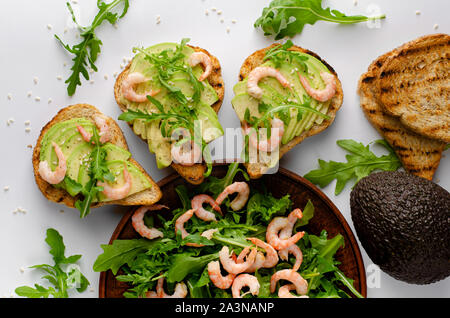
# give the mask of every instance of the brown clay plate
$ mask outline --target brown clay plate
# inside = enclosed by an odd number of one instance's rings
[[[316,208],[314,216],[306,227],[307,232],[317,235],[325,228],[331,238],[340,233],[345,239],[345,246],[337,251],[336,258],[340,263],[339,268],[346,276],[354,280],[354,287],[365,297],[367,293],[365,270],[359,247],[353,234],[344,217],[327,196],[307,180],[281,167],[276,174],[265,175],[260,179],[250,181],[251,185],[258,189],[264,184],[268,190],[276,197],[281,197],[289,193],[294,206],[303,208],[310,199]],[[182,206],[175,191],[176,186],[183,184],[191,188],[177,173],[165,178],[158,183],[164,196],[159,203],[168,206],[172,210]],[[100,273],[99,298],[121,298],[123,294],[129,287],[126,283],[117,281],[111,271]],[[110,244],[117,239],[127,239],[140,238],[134,230],[131,224],[131,217],[134,211],[133,209],[123,217],[114,232],[110,240]],[[224,177],[227,171],[227,165],[216,165],[213,170],[213,175],[217,177]]]

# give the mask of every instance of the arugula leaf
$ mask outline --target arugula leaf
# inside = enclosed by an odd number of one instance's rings
[[[171,266],[167,273],[166,277],[168,282],[179,282],[183,280],[188,274],[202,269],[210,262],[215,260],[219,258],[218,253],[203,256],[199,257],[194,257],[188,254],[184,253],[185,254],[178,254],[174,255],[171,259]]]
[[[219,195],[226,187],[232,184],[235,177],[238,172],[242,173],[246,181],[249,181],[250,179],[245,171],[239,168],[239,162],[234,162],[236,163],[231,163],[228,167],[227,175],[223,178],[219,178],[211,176],[206,180],[197,188],[199,193],[211,193],[215,197]]]
[[[319,164],[320,168],[309,172],[304,177],[313,183],[318,185],[322,188],[326,186],[333,180],[337,180],[335,191],[335,195],[341,193],[345,186],[351,179],[356,178],[356,183],[361,179],[375,170],[391,171],[395,171],[402,166],[400,161],[391,148],[384,140],[379,140],[375,142],[386,148],[390,154],[378,157],[369,149],[369,145],[365,146],[361,143],[348,139],[350,140],[338,140],[337,145],[351,153],[346,156],[347,163],[331,161],[327,162],[323,160],[319,159]]]
[[[87,80],[89,80],[89,73],[86,67],[90,66],[94,71],[98,71],[95,63],[101,50],[102,42],[96,35],[95,32],[96,28],[106,21],[113,25],[128,12],[129,4],[129,0],[115,0],[108,4],[101,0],[97,0],[97,6],[99,10],[93,21],[89,27],[81,27],[76,20],[71,4],[68,1],[66,4],[72,16],[72,20],[78,25],[82,39],[82,41],[76,45],[70,46],[66,44],[55,34],[55,37],[67,51],[74,55],[73,61],[73,65],[71,69],[73,71],[70,77],[65,81],[68,85],[67,90],[70,97],[75,93],[77,86],[81,85],[80,75],[81,75]],[[120,16],[116,13],[113,12],[116,7],[121,4],[125,5]]]
[[[73,255],[65,258],[65,247],[62,236],[55,229],[49,228],[47,230],[45,242],[51,247],[49,252],[53,257],[54,265],[43,264],[31,266],[30,268],[40,269],[48,274],[41,277],[54,286],[47,288],[39,284],[35,284],[34,287],[22,286],[15,289],[16,294],[23,297],[32,298],[47,298],[51,296],[55,298],[68,298],[68,290],[75,288],[81,293],[86,290],[90,283],[75,264],[81,257],[81,255]],[[69,265],[64,267],[61,265]]]
[[[255,224],[258,222],[262,222],[263,224],[267,224],[276,216],[285,215],[288,210],[292,206],[292,202],[289,195],[284,195],[281,199],[277,199],[270,194],[255,193],[249,200],[247,206],[247,217],[246,224],[250,225]]]
[[[274,35],[276,40],[281,39],[287,36],[292,37],[302,32],[305,25],[310,24],[312,25],[321,20],[329,22],[344,24],[350,24],[374,20],[384,19],[385,15],[370,17],[360,15],[348,16],[341,12],[322,7],[322,0],[273,0],[268,7],[264,7],[261,17],[258,18],[254,24],[255,29],[259,27],[264,31],[264,35],[269,36]]]
[[[263,61],[271,60],[275,64],[276,68],[280,67],[282,63],[288,62],[290,65],[294,62],[298,63],[301,68],[303,72],[307,72],[308,68],[305,61],[309,59],[308,56],[302,55],[298,52],[288,50],[294,45],[291,40],[287,40],[284,44],[275,46],[267,51]]]

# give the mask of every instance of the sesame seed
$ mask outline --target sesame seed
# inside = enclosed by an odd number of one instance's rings
[[[205,15],[209,16],[207,15],[209,15],[209,10],[207,8],[205,11]]]
[[[113,24],[113,27],[117,29],[118,27],[117,23]]]
[[[31,124],[30,120],[28,120],[24,122],[25,126],[29,126]]]
[[[51,104],[53,100],[51,99],[53,98],[49,98],[48,100],[48,104]]]
[[[27,93],[27,97],[31,97],[32,95],[32,91],[28,91]]]
[[[433,28],[436,30],[440,27],[439,26],[438,24],[434,24]]]
[[[31,133],[31,128],[27,127],[25,130],[25,132],[29,133],[30,131]]]
[[[48,30],[50,30],[54,27],[50,24],[48,24],[47,27]]]
[[[59,75],[55,78],[58,80],[62,80],[62,76]]]
[[[357,6],[358,4],[358,0],[354,0],[353,2],[354,6]]]
[[[216,10],[217,12],[217,8],[215,7],[214,6],[211,10],[215,12]]]
[[[32,149],[32,145],[30,143],[29,145],[28,143],[27,148]]]
[[[64,33],[67,33],[68,31],[68,29],[66,27],[64,30]]]
[[[94,288],[90,288],[89,291],[91,292],[95,292],[95,289]]]
[[[218,10],[217,13],[219,15],[223,14],[222,13],[222,10]]]
[[[39,96],[36,96],[35,99],[35,101],[39,102],[41,99]]]
[[[89,71],[89,73],[93,74],[95,72],[94,69],[90,68]]]
[[[6,186],[2,189],[6,192],[9,191],[10,187],[8,186]]]
[[[237,22],[236,18],[235,20],[234,18],[231,22],[234,24],[238,23]]]
[[[67,65],[67,63],[65,61],[63,65],[65,68]]]
[[[24,267],[20,267],[20,269],[19,269],[21,273],[24,273],[25,270]]]
[[[62,209],[58,212],[63,213],[64,213],[64,210]]]
[[[34,84],[38,84],[39,80],[39,78],[38,77],[34,77],[33,80]]]
[[[105,80],[108,80],[108,75],[105,74],[104,77]]]
[[[421,11],[417,10],[415,12],[416,15],[420,15],[421,13]]]
[[[72,2],[73,4],[77,4],[79,2],[76,0],[72,0]]]
[[[114,72],[113,75],[115,77],[117,77],[118,73],[119,72]]]
[[[9,93],[7,95],[8,100],[12,100],[12,95],[13,94]]]
[[[122,69],[126,66],[124,64],[120,64],[120,68]]]
[[[94,80],[90,80],[90,84],[94,84],[95,81]]]
[[[223,18],[219,20],[221,21],[219,22],[224,23],[224,19]]]
[[[227,33],[230,33],[231,30],[230,27],[227,27],[226,29]]]

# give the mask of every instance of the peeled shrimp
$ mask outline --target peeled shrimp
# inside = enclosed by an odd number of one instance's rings
[[[159,298],[184,298],[187,296],[188,292],[187,287],[184,282],[183,282],[176,284],[174,293],[171,295],[166,294],[163,287],[164,281],[164,277],[158,280],[156,291],[158,299]]]
[[[67,169],[66,160],[62,151],[60,147],[54,142],[51,143],[54,149],[58,159],[58,165],[53,172],[47,161],[41,161],[39,164],[39,168],[38,170],[40,177],[50,184],[54,185],[58,184],[64,180],[66,173]]]
[[[244,134],[249,135],[249,142],[251,146],[265,152],[271,152],[278,148],[281,142],[284,131],[284,122],[277,118],[273,118],[271,124],[271,134],[270,139],[260,140],[258,142],[258,138],[253,128],[249,127],[248,125],[244,126]]]
[[[175,143],[172,144],[171,152],[172,158],[174,162],[183,166],[192,166],[196,163],[200,163],[202,156],[202,151],[200,147],[192,140],[191,140],[179,145]]]
[[[258,269],[262,268],[264,263],[266,260],[266,259],[263,253],[259,251],[258,251],[256,255],[254,263],[244,272],[249,273],[253,273],[257,271]],[[237,262],[239,263],[240,261],[238,260]]]
[[[277,250],[282,250],[294,244],[304,236],[304,232],[299,232],[292,236],[286,239],[282,239],[278,236],[278,232],[284,228],[289,224],[288,218],[284,217],[275,217],[269,224],[267,228],[266,235],[266,241],[273,247]]]
[[[298,271],[300,267],[303,260],[303,255],[301,249],[296,245],[294,244],[278,252],[281,259],[285,261],[289,260],[288,259],[288,254],[292,254],[296,257],[296,261],[292,269],[292,270],[297,271]]]
[[[241,274],[234,279],[232,286],[232,294],[233,298],[241,298],[245,295],[249,293],[253,295],[258,295],[259,291],[260,285],[257,278],[255,276],[247,274]],[[241,295],[241,289],[246,286],[250,288],[248,292]]]
[[[195,215],[199,218],[205,221],[216,221],[216,217],[215,217],[214,213],[210,212],[203,208],[203,204],[206,203],[210,204],[214,210],[220,213],[221,213],[221,211],[220,206],[216,203],[214,199],[208,195],[204,194],[201,194],[194,197],[191,202],[192,208],[195,209]]]
[[[154,96],[160,92],[159,89],[154,91],[152,90],[148,92],[141,94],[136,93],[135,86],[141,83],[143,83],[149,80],[141,73],[136,72],[130,74],[123,80],[122,85],[122,93],[124,97],[130,101],[135,102],[139,102],[139,103],[147,101],[147,95]]]
[[[299,73],[298,73],[301,83],[308,94],[309,95],[320,102],[325,102],[331,99],[335,95],[336,91],[336,81],[334,75],[327,72],[321,72],[320,75],[326,86],[324,89],[320,90],[312,88],[308,80]]]
[[[210,240],[212,239],[214,233],[218,231],[218,229],[209,229],[211,230],[207,230],[202,233],[201,236],[206,238]]]
[[[250,190],[248,184],[244,182],[234,182],[234,183],[226,187],[222,193],[217,197],[216,202],[216,203],[220,205],[225,199],[228,195],[232,194],[237,192],[238,194],[236,198],[232,201],[230,205],[233,210],[236,211],[242,209],[245,205],[249,197]]]
[[[178,231],[180,231],[182,236],[182,239],[186,238],[189,234],[184,228],[184,224],[190,219],[191,219],[195,212],[195,209],[191,209],[186,212],[179,217],[178,218],[175,223],[175,233],[177,234]],[[203,244],[191,243],[186,243],[187,246],[196,247],[201,247],[205,246]]]
[[[285,269],[279,271],[272,275],[270,285],[270,292],[273,293],[275,292],[277,282],[282,279],[290,281],[295,287],[297,294],[302,295],[306,295],[308,290],[307,281],[297,272],[293,270],[289,269]]]
[[[270,67],[257,67],[251,71],[248,77],[247,86],[247,90],[248,94],[257,99],[261,99],[263,94],[263,90],[258,86],[260,80],[265,77],[275,77],[280,83],[284,87],[290,87],[290,83],[288,81],[277,69]]]
[[[199,81],[203,81],[204,80],[211,74],[212,70],[212,63],[210,58],[206,53],[202,52],[195,52],[189,57],[188,62],[191,67],[194,67],[199,64],[203,64],[204,70],[203,74],[199,77]]]
[[[303,217],[302,211],[299,208],[295,209],[289,214],[287,218],[288,222],[287,226],[280,231],[279,237],[282,239],[286,239],[292,236],[292,232],[296,222]]]
[[[143,206],[136,210],[132,217],[132,226],[141,236],[151,240],[160,237],[164,237],[162,232],[154,228],[148,228],[144,223],[144,217],[147,211],[151,211],[160,210],[168,207],[161,205],[153,205],[151,206]]]
[[[99,133],[100,139],[99,138],[100,143],[105,143],[111,140],[112,138],[109,125],[107,123],[106,119],[100,116],[97,116],[93,118],[96,124],[96,125],[100,131]],[[87,142],[91,142],[92,134],[88,133],[81,125],[77,125],[77,129],[82,136],[83,140]]]
[[[213,261],[208,264],[208,271],[209,277],[212,283],[217,287],[221,289],[226,289],[230,288],[236,276],[237,275],[229,273],[226,277],[221,274],[220,265],[219,261]]]
[[[275,266],[278,262],[278,255],[276,251],[272,246],[261,240],[257,238],[248,238],[252,243],[259,247],[264,249],[266,252],[265,259],[262,265],[262,267],[267,268],[271,268]]]
[[[245,261],[238,263],[231,256],[230,258],[229,250],[227,246],[223,246],[223,247],[219,253],[220,262],[226,271],[233,274],[238,274],[243,272],[247,270],[254,262],[256,257],[257,252],[256,248],[252,250]],[[240,253],[240,258],[247,256],[249,249],[247,249],[245,254]]]
[[[291,290],[295,290],[296,288],[294,284],[288,284],[280,287],[278,291],[278,297],[281,298],[309,298],[309,297],[305,295],[301,296],[296,296],[290,293]]]
[[[114,188],[108,185],[108,183],[99,181],[97,183],[98,186],[103,187],[103,191],[102,191],[108,199],[114,200],[118,200],[122,199],[126,197],[130,191],[132,186],[132,179],[130,174],[128,171],[126,163],[124,164],[123,175],[125,180],[125,184],[123,186],[116,188]]]

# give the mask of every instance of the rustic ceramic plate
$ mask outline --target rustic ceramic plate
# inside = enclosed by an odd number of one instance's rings
[[[276,174],[263,176],[261,179],[249,181],[253,186],[260,189],[263,184],[276,197],[281,197],[289,193],[294,206],[303,208],[310,199],[316,208],[314,216],[306,227],[307,232],[318,235],[324,228],[328,233],[330,238],[340,233],[345,238],[345,248],[340,248],[335,257],[340,263],[339,268],[346,276],[354,280],[354,287],[365,297],[367,293],[365,271],[360,251],[355,238],[345,219],[336,207],[327,196],[307,180],[281,167]],[[182,206],[175,191],[176,186],[183,184],[192,188],[176,173],[158,182],[164,196],[159,203],[168,206],[172,210]],[[117,281],[111,271],[100,273],[99,298],[120,298],[129,287],[126,283]],[[110,244],[117,239],[131,239],[140,237],[131,226],[131,217],[134,210],[130,210],[121,220],[111,237]],[[224,177],[227,171],[227,165],[216,165],[213,171],[213,176]]]

